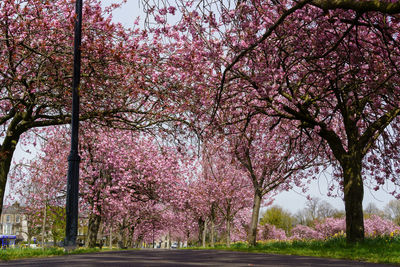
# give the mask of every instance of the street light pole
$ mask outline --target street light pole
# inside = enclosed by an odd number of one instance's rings
[[[79,169],[80,157],[78,153],[78,141],[79,119],[79,88],[81,64],[81,39],[82,17],[82,0],[76,0],[76,7],[74,47],[74,59],[72,95],[72,106],[71,129],[71,148],[68,160],[67,196],[66,203],[66,229],[65,248],[76,248],[76,241],[78,226],[78,203],[79,181]]]

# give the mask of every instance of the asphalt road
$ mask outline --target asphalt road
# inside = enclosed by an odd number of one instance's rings
[[[372,267],[385,266],[387,267],[392,265],[377,264],[331,259],[326,259],[309,257],[297,256],[276,255],[256,253],[249,253],[209,250],[174,250],[148,249],[146,250],[138,250],[116,251],[97,253],[62,256],[11,261],[7,262],[1,262],[0,266],[44,266],[48,267],[63,266],[134,266],[142,267],[165,266],[267,266],[294,266],[298,267],[313,266],[337,266],[341,267],[356,266],[365,266]]]

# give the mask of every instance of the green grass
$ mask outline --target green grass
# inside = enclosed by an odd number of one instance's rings
[[[105,251],[109,251],[111,249],[105,248],[101,250],[98,248],[79,248],[70,252],[66,252],[63,248],[57,247],[47,248],[43,249],[39,248],[8,248],[4,250],[0,250],[0,259],[5,261],[19,259],[37,257],[49,257],[56,256],[73,254],[90,253]]]
[[[217,245],[214,249],[219,249],[235,251],[253,252],[277,254],[296,255],[346,259],[377,263],[381,263],[400,264],[400,238],[393,238],[385,237],[383,238],[366,238],[364,242],[352,244],[347,244],[344,238],[334,238],[324,241],[274,241],[260,242],[254,247],[250,247],[246,242],[239,242],[232,244],[230,249],[223,245]],[[0,250],[0,260],[10,260],[35,257],[47,257],[72,254],[91,253],[110,250],[105,247],[102,251],[98,248],[91,249],[87,248],[80,248],[66,253],[63,248],[47,248],[43,250],[39,248],[35,249],[29,248],[15,248],[13,249]],[[202,249],[200,248],[189,248],[192,249]]]
[[[323,241],[274,241],[260,242],[254,247],[250,247],[246,242],[240,242],[232,244],[230,249],[223,245],[218,245],[213,249],[218,249],[236,251],[265,253],[308,256],[344,259],[376,263],[381,263],[400,264],[400,239],[388,238],[368,238],[363,242],[352,244],[347,244],[345,238],[336,238]]]

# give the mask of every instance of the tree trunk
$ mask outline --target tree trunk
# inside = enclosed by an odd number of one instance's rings
[[[7,133],[2,145],[0,145],[0,213],[1,215],[3,204],[3,199],[5,194],[5,190],[7,181],[8,174],[10,170],[11,163],[17,144],[19,140],[19,134],[18,136],[12,135],[8,130]]]
[[[100,226],[101,220],[101,216],[93,213],[91,213],[89,217],[88,230],[88,246],[89,248],[93,248],[97,246],[96,245],[97,237]]]
[[[126,236],[125,229],[126,229],[125,225],[125,221],[123,219],[123,223],[120,225],[119,230],[119,237],[118,246],[120,249],[124,249],[125,247]]]
[[[112,247],[112,242],[113,244],[112,240],[113,242],[112,238],[113,240],[112,234],[113,228],[112,230],[112,225],[110,226],[109,241],[109,247],[111,251]]]
[[[231,243],[231,224],[230,219],[227,219],[226,223],[227,239],[227,247],[230,247]]]
[[[253,206],[252,215],[249,232],[248,241],[251,246],[256,246],[257,238],[257,230],[259,214],[261,203],[262,198],[261,194],[257,193],[257,189],[254,195],[254,199]]]
[[[139,248],[141,245],[143,239],[143,235],[141,234],[140,234],[137,239],[136,243],[136,247]],[[142,245],[143,247],[143,244]]]
[[[190,237],[190,230],[187,229],[186,232],[186,247],[189,247]]]
[[[55,233],[52,235],[53,239],[53,246],[56,247],[57,245],[57,238]],[[55,232],[55,229],[54,230]]]
[[[230,247],[231,243],[231,202],[230,200],[227,204],[226,214],[225,219],[226,217],[226,222],[227,240],[227,247]]]
[[[205,221],[201,218],[199,219],[198,220],[198,225],[199,229],[198,236],[198,246],[201,246],[202,242],[202,236],[204,228]]]
[[[211,222],[210,229],[211,227],[210,236],[211,234],[210,239],[211,247],[214,247],[215,245],[215,213],[216,206],[214,201],[212,204],[211,210],[211,214],[210,219]]]
[[[44,215],[42,225],[42,249],[46,248],[45,247],[44,237],[45,235],[46,222],[47,218],[47,203],[46,201],[44,208]]]
[[[206,246],[206,238],[207,224],[207,220],[204,221],[204,226],[202,236],[202,247],[205,248]]]
[[[211,240],[210,239],[211,243],[211,247],[214,247],[215,245],[214,241],[215,237],[214,238],[215,233],[215,229],[214,218],[212,218],[211,223],[211,231],[210,235],[211,234],[210,238]]]
[[[135,227],[133,224],[129,229],[128,237],[127,246],[128,248],[132,248],[134,247],[133,242],[134,233]]]
[[[343,163],[344,191],[344,197],[346,217],[346,236],[347,242],[352,243],[364,240],[364,229],[363,212],[363,208],[362,204],[364,193],[363,182],[361,174],[362,163],[361,160],[356,160],[352,158],[347,160]]]
[[[171,235],[171,230],[169,230],[168,233],[168,248],[171,248],[172,244]]]

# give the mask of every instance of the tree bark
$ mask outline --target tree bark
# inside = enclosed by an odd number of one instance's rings
[[[212,203],[211,212],[210,221],[211,223],[210,228],[210,239],[211,247],[214,247],[215,245],[215,216],[215,202]]]
[[[44,207],[44,215],[42,225],[42,249],[46,248],[45,247],[45,230],[46,226],[47,214],[47,200]]]
[[[110,226],[109,241],[109,245],[110,251],[112,249],[113,239],[112,234],[113,228],[112,230],[112,225]]]
[[[126,230],[125,221],[124,219],[122,223],[119,227],[119,236],[118,247],[121,249],[125,249],[126,241]]]
[[[251,246],[256,246],[257,240],[257,230],[259,214],[261,204],[262,196],[256,191],[254,195],[254,199],[253,206],[252,215],[249,232],[248,241]]]
[[[190,239],[190,230],[188,229],[186,229],[186,247],[190,246],[189,245]]]
[[[4,140],[2,145],[0,145],[0,213],[1,215],[3,204],[3,199],[5,194],[5,190],[7,181],[7,177],[10,170],[11,163],[17,144],[19,140],[19,136],[6,136],[5,140]]]
[[[362,204],[364,193],[363,182],[361,174],[362,161],[353,157],[344,161],[342,165],[343,170],[344,184],[344,196],[346,219],[346,234],[347,242],[352,243],[364,240],[364,231],[363,208]]]
[[[97,237],[100,226],[101,220],[101,216],[93,213],[91,213],[89,217],[88,230],[88,246],[89,248],[93,248],[97,246],[96,245]]]
[[[201,218],[199,219],[198,220],[198,225],[199,229],[198,236],[198,245],[201,246],[202,244],[202,236],[204,228],[205,221]]]
[[[231,243],[231,222],[229,218],[226,222],[227,238],[227,247],[230,247]]]
[[[206,238],[207,224],[207,220],[204,221],[204,226],[202,236],[202,247],[205,248],[206,246]]]
[[[134,235],[135,227],[133,224],[129,229],[127,244],[126,246],[129,248],[133,248],[134,247],[133,243],[133,239]]]
[[[172,244],[171,236],[171,232],[169,229],[168,236],[168,248],[171,248]]]
[[[210,237],[211,247],[214,247],[215,245],[214,238],[215,240],[214,234],[215,236],[215,229],[214,218],[212,218],[211,221],[211,234],[210,232],[211,236]]]

